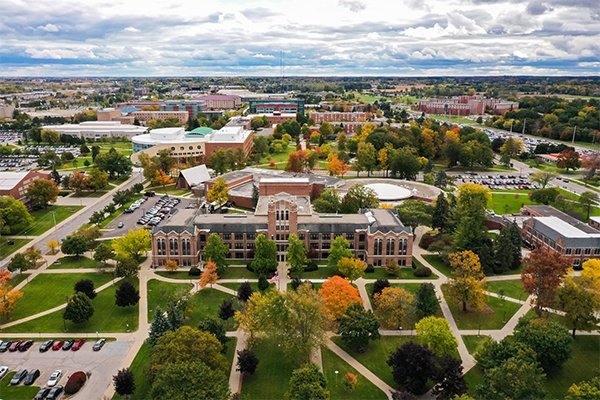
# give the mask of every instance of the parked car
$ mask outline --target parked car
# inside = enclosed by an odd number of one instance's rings
[[[73,345],[74,341],[72,340],[69,340],[65,341],[62,347],[62,350],[66,350],[64,351],[70,350]]]
[[[13,343],[10,341],[3,341],[0,345],[0,352],[6,352],[11,345]]]
[[[83,345],[85,342],[85,340],[83,339],[76,339],[73,344],[71,348],[72,351],[76,351],[80,349]]]
[[[121,228],[125,227],[124,226],[124,223],[123,222],[119,222],[118,226],[116,227]]]
[[[65,342],[62,340],[55,340],[52,346],[52,350],[55,351],[60,350],[64,344]]]
[[[93,351],[97,351],[101,350],[105,343],[106,343],[106,339],[102,338],[103,339],[99,339],[94,343],[93,347]]]
[[[63,391],[63,387],[59,385],[60,386],[56,386],[51,389],[46,397],[46,400],[53,400],[58,399],[61,394]]]
[[[52,346],[53,344],[53,340],[47,340],[43,342],[42,343],[39,348],[40,353],[41,352],[45,352],[49,350]]]
[[[32,371],[24,378],[23,383],[23,384],[28,386],[32,385],[35,381],[40,375],[40,370],[38,369],[36,369]]]
[[[0,366],[0,379],[4,377],[7,373],[8,371],[8,367],[6,366]]]
[[[8,349],[9,352],[13,352],[17,351],[22,342],[23,341],[14,341],[16,342],[12,342],[12,343]]]
[[[41,388],[35,396],[33,400],[41,400],[45,399],[49,392],[50,392],[51,388],[47,387],[45,388]]]
[[[18,351],[23,352],[27,351],[33,344],[33,341],[31,340],[25,340],[27,341],[23,341],[18,347]]]
[[[28,371],[25,369],[21,369],[14,375],[10,382],[10,385],[18,385],[27,375]]]
[[[55,370],[51,375],[49,378],[47,385],[47,386],[51,387],[56,386],[62,375],[62,370]]]
[[[145,191],[145,196],[149,197],[153,197],[155,196],[155,192],[151,191],[147,191],[146,193]]]

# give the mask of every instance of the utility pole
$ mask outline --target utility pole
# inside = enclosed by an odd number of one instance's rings
[[[574,126],[573,131],[572,143],[573,145],[575,141],[576,131],[577,126]]]
[[[526,122],[526,118],[525,117],[523,124],[522,135],[526,134],[525,133]]]

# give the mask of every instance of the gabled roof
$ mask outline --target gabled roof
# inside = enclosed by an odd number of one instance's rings
[[[208,172],[206,165],[202,164],[195,167],[190,168],[180,171],[180,173],[191,187],[200,185],[206,181],[210,180],[211,178]]]

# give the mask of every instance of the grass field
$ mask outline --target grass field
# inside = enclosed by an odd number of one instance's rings
[[[455,116],[443,114],[427,114],[427,117],[441,120],[446,121],[457,124],[459,123],[463,123],[475,125],[481,125],[476,123],[476,121],[466,118],[459,116],[453,115]]]
[[[148,294],[148,315],[149,321],[153,320],[156,307],[160,305],[163,310],[170,301],[180,297],[189,291],[192,287],[189,283],[183,282],[180,284],[169,283],[156,280],[149,280],[147,286]]]
[[[492,197],[488,203],[488,208],[494,211],[495,213],[500,215],[518,213],[523,206],[528,205],[537,204],[529,199],[528,193],[520,193],[520,191],[516,191],[513,193],[508,193],[496,192],[492,192]]]
[[[423,258],[430,264],[445,276],[450,276],[451,274],[451,268],[447,265],[446,265],[440,255],[423,255]]]
[[[135,382],[135,392],[130,398],[130,400],[143,400],[148,399],[152,383],[148,374],[147,369],[150,364],[152,347],[147,344],[143,344],[131,364],[129,368],[134,374]],[[119,400],[123,399],[123,397],[117,394],[112,399]]]
[[[323,346],[321,351],[322,357],[324,374],[328,383],[328,388],[330,391],[331,399],[363,400],[387,399],[386,394],[378,388],[347,363],[330,350]],[[358,382],[354,391],[350,393],[345,391],[343,383],[344,378],[347,373],[354,373],[358,378]]]
[[[89,273],[85,274],[42,274],[35,277],[26,285],[22,288],[23,297],[17,301],[15,309],[10,318],[11,322],[57,306],[66,302],[68,296],[72,295],[74,284],[81,279],[89,279],[93,281],[96,288],[106,283],[112,279],[112,275],[105,275],[97,273]]]
[[[29,239],[12,239],[0,238],[0,261],[6,257],[24,246],[32,240]],[[10,242],[13,244],[8,244]]]
[[[528,295],[525,291],[522,283],[520,279],[514,279],[516,280],[498,281],[487,282],[486,288],[488,291],[504,295],[505,296],[510,297],[521,300],[525,300]]]
[[[175,279],[186,280],[189,282],[190,278],[192,281],[196,281],[200,278],[196,276],[191,276],[189,275],[187,270],[182,270],[180,271],[169,272],[167,271],[156,271],[155,273],[160,276],[166,277],[171,279]]]
[[[236,298],[235,297],[215,289],[206,288],[195,294],[190,300],[189,306],[190,310],[187,314],[188,319],[186,323],[192,326],[197,327],[199,323],[202,319],[207,317],[218,318],[219,307],[224,300],[233,300]],[[227,330],[234,330],[238,323],[232,318],[224,322],[224,325]],[[236,302],[234,302],[234,309]]]
[[[53,211],[55,215],[56,223],[57,224],[74,214],[83,207],[79,206],[59,206],[53,205],[45,209],[34,211],[30,214],[33,216],[34,220],[33,224],[23,233],[21,235],[25,234],[33,236],[37,236],[42,234],[54,226],[54,222]]]
[[[276,163],[282,163],[288,161],[289,153],[297,150],[295,144],[288,144],[287,148],[285,148],[283,152],[280,153],[268,154],[260,160],[259,164],[268,164],[272,161]]]
[[[39,390],[41,388],[38,386],[25,386],[21,384],[17,386],[13,386],[9,385],[9,383],[16,371],[8,373],[0,382],[0,397],[4,400],[20,400],[33,398]],[[35,382],[40,383],[39,377]]]
[[[119,307],[115,305],[116,286],[102,290],[92,302],[95,310],[93,316],[86,322],[80,324],[76,324],[69,321],[63,322],[62,316],[64,311],[60,310],[42,317],[5,329],[4,332],[71,332],[75,333],[80,332],[90,333],[97,332],[126,332],[136,330],[138,325],[138,305],[127,307]],[[138,280],[129,280],[134,286],[138,287]],[[124,281],[120,280],[117,285]]]
[[[469,353],[473,355],[476,351],[479,345],[479,344],[483,342],[487,336],[483,335],[479,336],[469,335],[464,335],[466,336],[462,336],[462,338]]]
[[[49,266],[49,269],[64,269],[87,268],[99,268],[104,264],[83,256],[78,257],[76,256],[66,256],[59,259]]]

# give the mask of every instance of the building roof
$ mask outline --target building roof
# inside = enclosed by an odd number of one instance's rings
[[[577,227],[580,230],[586,233],[591,234],[595,234],[600,232],[594,228],[563,212],[551,206],[547,205],[529,205],[524,207],[526,209],[534,212],[536,217],[555,217],[563,221],[569,225]]]
[[[555,242],[562,241],[565,247],[569,248],[591,248],[600,247],[600,232],[590,227],[587,232],[580,228],[588,226],[582,223],[579,225],[572,225],[561,219],[556,217],[533,217],[533,229],[539,233]]]
[[[194,167],[183,170],[180,170],[180,175],[182,175],[190,187],[199,185],[206,181],[211,179],[206,165],[202,164]]]
[[[21,172],[10,172],[4,171],[0,173],[0,190],[11,190],[17,186],[29,173],[29,171]]]
[[[122,124],[118,121],[86,121],[79,124],[48,125],[42,126],[42,129],[48,129],[55,130],[61,133],[68,134],[72,134],[82,132],[92,132],[96,133],[111,132],[130,132],[138,134],[146,132],[147,128],[140,126],[126,124]]]
[[[198,127],[188,133],[188,135],[199,135],[203,136],[212,133],[213,129],[209,127]]]

